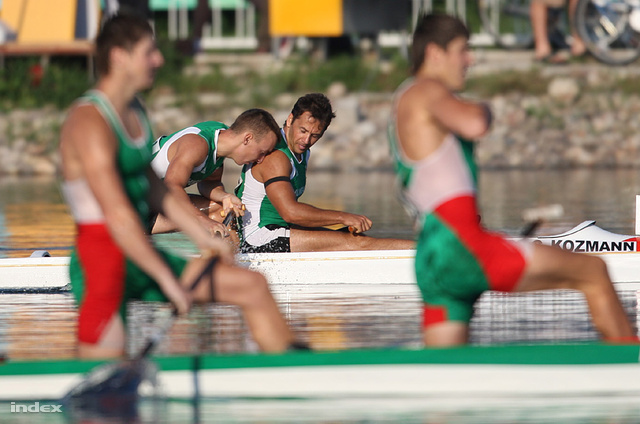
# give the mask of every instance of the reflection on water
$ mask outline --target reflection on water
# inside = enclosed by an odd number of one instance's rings
[[[562,204],[565,212],[564,217],[545,224],[539,231],[544,234],[562,232],[587,219],[597,220],[599,226],[611,231],[626,234],[633,234],[635,227],[635,195],[640,192],[640,170],[631,169],[569,170],[521,171],[517,170],[485,171],[480,172],[479,202],[484,225],[492,229],[516,235],[523,225],[521,215],[522,209],[553,204]],[[65,248],[73,244],[74,228],[62,199],[57,181],[45,178],[0,178],[0,256],[25,256],[33,250],[47,249],[55,256],[69,255]],[[393,172],[377,171],[361,173],[317,173],[309,175],[306,192],[301,200],[323,208],[332,208],[367,215],[375,224],[368,234],[372,236],[410,238],[413,233],[412,224],[398,200]],[[230,172],[225,177],[225,185],[233,188],[238,175]]]
[[[0,256],[11,257],[28,256],[34,250],[47,249],[53,256],[64,256],[69,254],[69,246],[73,244],[74,232],[73,222],[62,199],[57,181],[51,178],[5,178],[0,180]]]
[[[637,424],[640,411],[637,399],[630,397],[575,396],[559,397],[536,397],[528,399],[517,397],[455,398],[443,396],[432,398],[387,398],[321,399],[310,400],[300,399],[202,399],[195,405],[191,402],[145,400],[138,406],[135,421],[102,418],[93,414],[91,418],[77,414],[51,414],[41,413],[23,414],[9,413],[10,405],[0,402],[0,421],[7,424],[27,423],[32,424],[79,423],[110,424],[135,422],[141,424],[174,423],[223,424],[380,424],[602,424]]]
[[[616,424],[640,422],[640,411],[636,400],[612,398],[590,399],[481,399],[474,402],[469,399],[384,399],[348,399],[331,401],[275,400],[261,401],[238,399],[202,401],[200,423],[227,423],[389,423],[393,422],[434,424],[521,423],[601,423]],[[531,207],[559,203],[564,206],[565,216],[542,227],[540,233],[551,233],[564,231],[586,219],[596,219],[600,226],[614,232],[634,234],[634,196],[640,192],[638,169],[617,170],[517,171],[484,171],[480,173],[480,201],[484,224],[489,228],[515,234],[523,227],[521,211]],[[74,236],[73,224],[62,201],[56,181],[49,179],[0,179],[0,256],[26,256],[33,250],[47,249],[55,256],[67,255]],[[350,173],[321,173],[310,175],[303,201],[322,207],[340,209],[369,216],[375,222],[370,234],[380,236],[411,237],[413,232],[411,223],[397,199],[394,178],[391,172]],[[141,422],[195,422],[192,404],[169,402],[158,405],[141,404]],[[63,417],[40,414],[28,417],[11,414],[0,403],[0,422],[67,422]],[[38,326],[35,320],[43,310],[40,304],[28,318]],[[61,355],[67,355],[67,345],[52,339],[61,350]],[[238,175],[229,175],[225,185],[232,188]],[[337,337],[320,342],[338,344],[343,340]],[[312,322],[326,327],[328,321]],[[70,321],[67,316],[60,315],[61,320]]]
[[[520,211],[527,208],[555,204],[562,205],[565,212],[563,217],[547,224],[539,231],[548,234],[564,231],[585,220],[597,220],[599,226],[613,232],[625,234],[633,234],[635,230],[635,195],[640,193],[640,169],[577,169],[575,170],[511,171],[485,171],[480,173],[480,203],[484,222],[487,227],[516,234],[522,226]]]

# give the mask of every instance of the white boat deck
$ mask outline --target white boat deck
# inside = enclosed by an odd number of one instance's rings
[[[415,280],[413,264],[414,250],[404,251],[355,251],[255,254],[246,254],[238,255],[238,264],[263,273],[267,277],[274,291],[286,287],[294,291],[297,286],[301,291],[306,286],[314,285],[314,290],[324,289],[332,293],[336,291],[360,293],[364,286],[377,288],[381,294],[394,293],[398,291],[415,292]],[[42,288],[63,287],[69,283],[68,270],[69,257],[47,257],[43,258],[0,258],[0,290],[4,288]],[[606,262],[612,279],[619,290],[640,290],[640,252],[610,252],[596,254]]]

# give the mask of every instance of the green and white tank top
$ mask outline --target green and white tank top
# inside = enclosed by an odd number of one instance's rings
[[[139,101],[135,99],[132,104],[142,130],[142,135],[134,140],[128,134],[120,118],[107,98],[99,90],[90,90],[77,100],[76,105],[90,104],[94,105],[114,132],[118,145],[116,155],[116,163],[123,182],[125,191],[146,228],[148,227],[149,211],[148,199],[149,183],[146,173],[151,161],[152,130],[144,109]],[[105,221],[101,209],[84,178],[71,181],[64,181],[62,189],[75,221],[79,223],[101,223]]]
[[[208,144],[208,154],[204,161],[193,169],[188,185],[192,185],[206,178],[223,165],[224,157],[217,157],[217,150],[218,138],[221,130],[225,130],[229,127],[221,122],[213,121],[206,121],[184,129],[167,136],[160,136],[153,144],[153,156],[152,167],[156,173],[160,178],[164,178],[166,174],[169,164],[167,155],[169,147],[178,139],[187,134],[196,134],[203,138]]]
[[[252,232],[269,225],[274,225],[282,227],[290,226],[279,214],[267,196],[264,183],[258,182],[252,174],[252,164],[243,167],[239,184],[235,190],[236,195],[241,199],[246,208],[245,214],[241,218],[241,237],[245,240]],[[292,169],[289,178],[297,200],[304,193],[306,182],[306,174],[310,151],[306,151],[299,161],[289,148],[284,134],[281,130],[282,136],[274,150],[282,151],[290,161]]]

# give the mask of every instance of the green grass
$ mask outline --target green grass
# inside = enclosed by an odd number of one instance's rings
[[[53,59],[51,63],[46,69],[39,84],[33,76],[33,72],[39,65],[39,58],[8,58],[4,69],[0,70],[0,108],[2,112],[17,108],[25,109],[42,107],[48,105],[52,105],[58,108],[65,108],[88,87],[90,83],[85,65],[77,60]]]
[[[342,82],[349,92],[373,92],[392,93],[407,76],[408,62],[396,51],[384,51],[380,60],[373,60],[357,55],[332,57],[324,61],[316,60],[312,56],[299,55],[289,58],[277,71],[267,70],[254,71],[248,70],[243,76],[227,75],[223,72],[222,65],[213,65],[209,73],[197,76],[185,75],[184,68],[193,64],[193,59],[180,54],[173,43],[166,40],[160,40],[159,45],[165,58],[165,66],[158,72],[156,88],[148,94],[171,92],[178,94],[178,104],[196,104],[198,93],[213,92],[225,95],[229,104],[245,107],[270,107],[277,96],[283,93],[325,92],[333,82]],[[40,108],[48,104],[63,110],[78,96],[93,84],[88,77],[84,58],[52,58],[39,85],[35,84],[30,70],[40,62],[38,57],[25,58],[7,58],[5,67],[0,72],[0,112],[16,109]],[[537,69],[526,71],[510,71],[487,75],[471,77],[467,84],[467,91],[480,98],[488,98],[499,94],[518,93],[530,95],[541,95],[546,94],[549,78],[541,76]],[[640,77],[631,76],[609,79],[599,87],[583,87],[590,90],[607,90],[632,93],[640,91]]]

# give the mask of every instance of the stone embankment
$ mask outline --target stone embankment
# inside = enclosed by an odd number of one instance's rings
[[[531,52],[501,54],[489,51],[477,53],[477,65],[470,70],[470,77],[490,74],[499,75],[515,70],[524,72],[546,83],[546,91],[536,96],[513,91],[487,98],[494,112],[494,123],[491,131],[478,146],[477,156],[480,167],[491,168],[610,167],[640,165],[640,96],[637,90],[626,88],[611,89],[612,82],[638,71],[632,66],[625,68],[611,68],[595,63],[544,67],[530,63]],[[313,149],[312,167],[316,169],[365,170],[391,167],[386,135],[386,127],[390,111],[391,93],[348,93],[341,82],[335,82],[327,91],[337,115],[324,137]],[[46,108],[37,110],[17,110],[0,114],[0,174],[54,174],[60,162],[56,151],[58,132],[65,112]],[[225,97],[216,93],[203,93],[197,97],[198,107],[180,105],[172,95],[154,95],[148,103],[156,135],[165,134],[203,120],[219,120],[230,124],[243,109],[236,107],[225,107]],[[271,109],[278,122],[284,122],[298,94],[282,94],[275,99]]]

